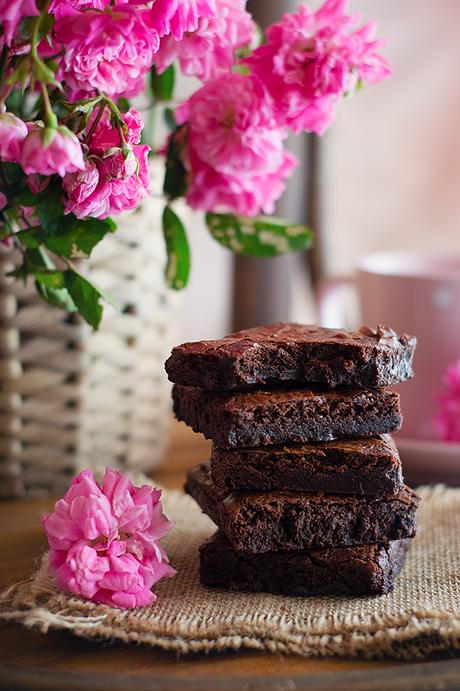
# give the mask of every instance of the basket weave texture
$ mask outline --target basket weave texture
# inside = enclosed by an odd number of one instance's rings
[[[0,258],[0,495],[6,497],[60,493],[66,489],[70,478],[84,467],[92,467],[97,473],[106,465],[127,470],[148,472],[158,464],[161,458],[169,420],[170,392],[163,365],[174,341],[178,307],[178,294],[166,289],[163,278],[165,253],[160,223],[162,206],[159,200],[149,197],[140,208],[117,219],[118,230],[98,245],[84,267],[85,274],[112,295],[121,309],[121,314],[107,306],[99,330],[95,333],[79,317],[50,307],[37,296],[33,284],[25,285],[4,276],[13,266],[11,256],[4,252]]]

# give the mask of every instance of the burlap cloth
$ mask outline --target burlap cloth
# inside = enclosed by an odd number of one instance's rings
[[[214,526],[190,498],[177,491],[164,492],[165,511],[178,525],[163,542],[178,573],[175,578],[161,582],[156,590],[160,598],[149,608],[125,611],[94,605],[58,591],[47,573],[46,557],[32,578],[8,589],[0,596],[0,616],[46,632],[50,629],[67,629],[80,636],[91,638],[107,638],[146,644],[180,652],[236,650],[246,648],[307,656],[347,656],[420,658],[435,651],[460,648],[460,490],[437,487],[422,488],[418,536],[411,544],[406,564],[393,592],[381,597],[365,598],[296,598],[257,594],[232,593],[203,588],[198,581],[198,547],[214,530]]]

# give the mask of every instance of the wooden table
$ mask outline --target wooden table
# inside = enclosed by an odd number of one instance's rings
[[[447,656],[420,663],[403,663],[394,660],[376,661],[327,659],[323,660],[297,658],[247,652],[226,654],[177,656],[146,647],[115,643],[87,641],[57,630],[45,635],[18,625],[1,623],[0,628],[0,688],[10,691],[17,689],[31,689],[47,691],[107,691],[162,689],[169,691],[213,691],[230,689],[292,691],[303,689],[333,690],[351,689],[355,691],[381,689],[460,689],[460,659]],[[39,519],[41,514],[51,508],[53,502],[45,499],[0,503],[0,584],[2,588],[30,574],[37,558],[46,547]],[[177,487],[182,485],[186,469],[205,459],[209,453],[209,444],[180,425],[174,425],[172,443],[164,463],[156,478],[164,487]]]

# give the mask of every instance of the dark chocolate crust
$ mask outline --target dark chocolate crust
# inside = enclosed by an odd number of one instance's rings
[[[392,541],[386,544],[374,544],[349,547],[325,548],[292,552],[271,552],[255,555],[235,551],[222,532],[218,531],[200,547],[200,579],[203,585],[240,591],[261,592],[294,596],[333,595],[348,595],[359,596],[384,594],[390,590],[404,562],[409,540]]]
[[[407,486],[394,495],[372,496],[313,494],[301,492],[238,492],[227,494],[211,483],[209,464],[202,464],[188,473],[185,489],[224,533],[235,550],[247,553],[260,553],[283,550],[288,551],[330,546],[344,546],[385,542],[414,537],[416,532],[416,511],[419,501],[418,496]]]
[[[330,388],[341,385],[373,388],[391,385],[412,378],[412,359],[417,339],[406,334],[398,335],[387,327],[378,326],[375,330],[364,327],[358,331],[346,331],[292,323],[280,323],[241,331],[218,340],[186,343],[175,348],[165,365],[170,380],[183,385],[198,386],[210,390],[222,390],[252,388],[282,382],[291,382],[301,384],[320,384]]]
[[[213,445],[211,459],[211,470],[212,480],[215,485],[229,492],[241,490],[280,490],[356,494],[394,494],[403,488],[401,462],[395,445],[389,434],[375,437],[304,444],[294,444],[248,448],[226,449]]]
[[[226,392],[209,392],[200,388],[175,385],[173,389],[174,412],[178,418],[222,447],[254,447],[273,444],[300,443],[311,441],[327,441],[340,438],[363,437],[393,432],[400,427],[402,420],[398,394],[384,389],[343,389],[316,391],[308,389],[297,389],[272,391]]]

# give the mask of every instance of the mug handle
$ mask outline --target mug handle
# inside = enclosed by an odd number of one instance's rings
[[[334,328],[341,328],[349,326],[349,316],[347,313],[347,295],[349,296],[351,291],[355,292],[357,298],[357,292],[356,283],[354,277],[343,277],[325,278],[320,281],[317,294],[318,306],[318,319],[320,326]]]

